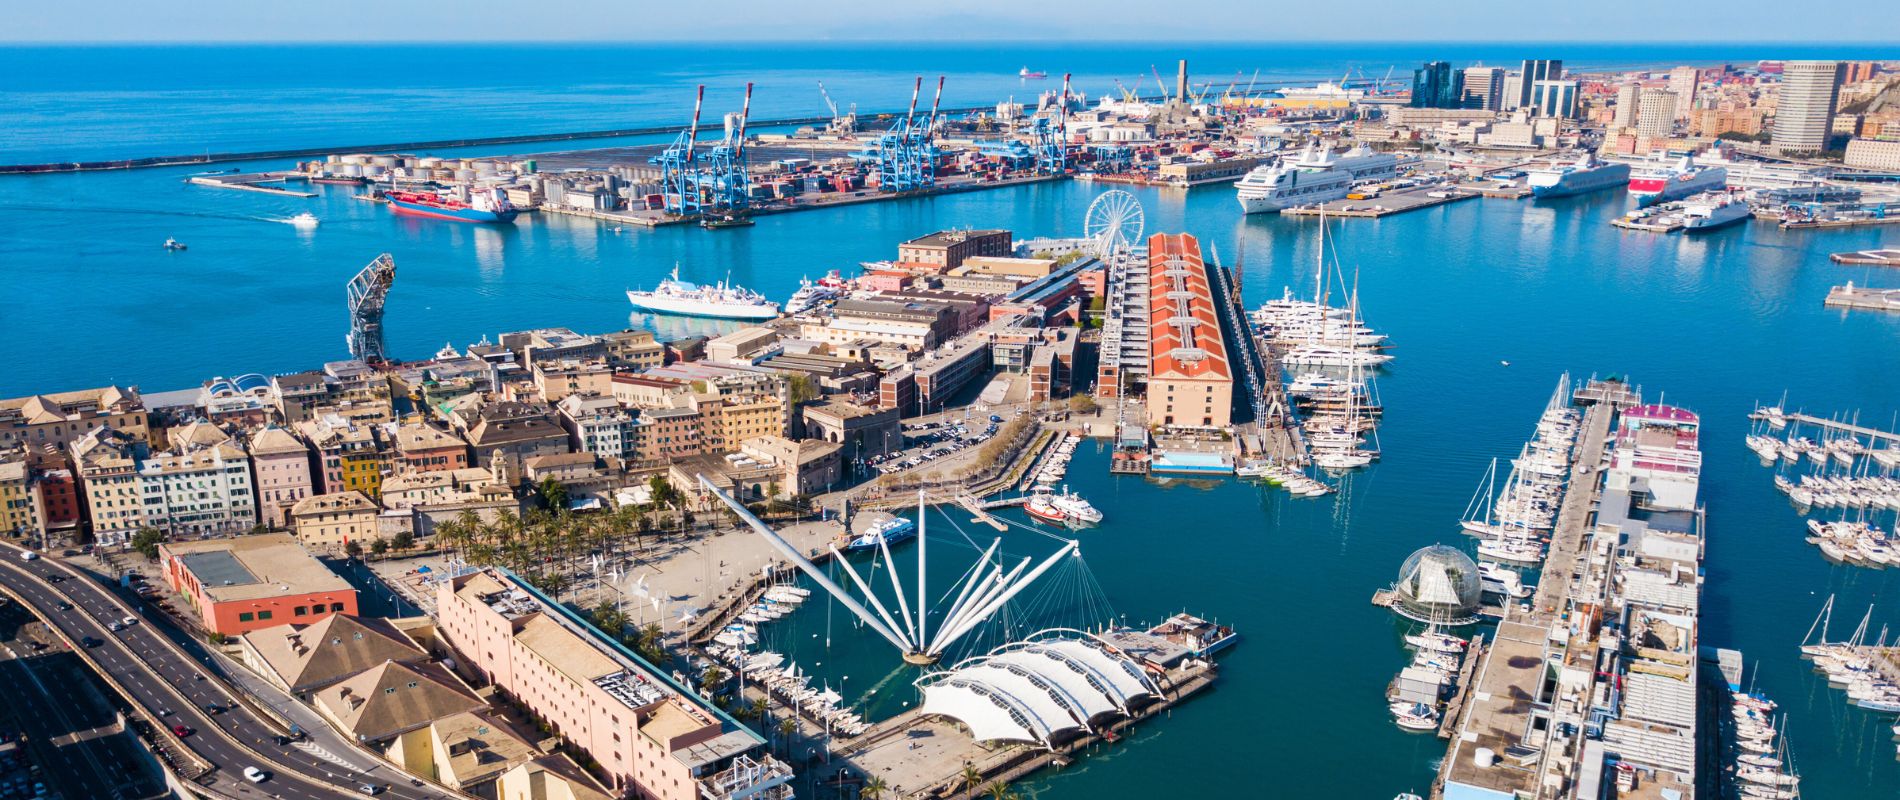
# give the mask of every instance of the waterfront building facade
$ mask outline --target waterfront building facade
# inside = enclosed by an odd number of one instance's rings
[[[566,610],[500,570],[488,569],[441,582],[437,591],[437,634],[460,655],[457,659],[534,714],[553,731],[589,755],[611,779],[613,790],[646,800],[790,800],[792,770],[766,753],[764,740]]]
[[[200,421],[170,432],[171,449],[149,455],[139,466],[139,483],[143,506],[144,524],[174,536],[187,535],[204,536],[247,532],[259,524],[249,454],[227,433],[211,423]]]
[[[102,424],[86,434],[71,445],[72,456],[81,486],[93,541],[101,546],[121,546],[145,523],[144,504],[139,482],[139,467],[150,451],[145,437]]]
[[[351,541],[366,546],[381,537],[378,526],[379,507],[359,491],[310,496],[294,505],[288,512],[289,526],[298,541],[307,549],[343,552]]]
[[[1556,80],[1540,80],[1533,85],[1531,105],[1539,116],[1569,119],[1577,118],[1578,98],[1578,83],[1574,81]]]
[[[1462,75],[1462,100],[1461,104],[1462,108],[1496,111],[1500,109],[1505,76],[1505,70],[1499,67],[1488,67],[1478,66],[1464,69]]]
[[[1222,429],[1230,425],[1234,378],[1198,240],[1189,234],[1157,234],[1149,238],[1150,345],[1151,363],[1146,402],[1149,425]]]
[[[197,615],[206,631],[232,636],[287,623],[314,622],[331,614],[358,615],[357,591],[303,549],[290,533],[280,533],[190,542],[168,542],[159,544],[159,571],[168,585],[184,596],[191,612]]]
[[[38,395],[0,400],[0,451],[22,446],[66,448],[101,425],[141,438],[149,436],[148,413],[136,388],[108,386],[86,390]]]

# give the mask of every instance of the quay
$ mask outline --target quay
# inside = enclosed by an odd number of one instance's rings
[[[1847,265],[1868,265],[1877,266],[1900,267],[1900,249],[1876,249],[1850,252],[1833,253],[1828,257],[1835,263]]]
[[[281,183],[289,179],[290,175],[286,173],[228,173],[229,174],[191,176],[187,181],[194,185],[250,191],[304,198],[315,198],[317,194],[310,192],[293,190],[276,186],[264,185],[270,183]]]
[[[1900,290],[1892,289],[1874,289],[1866,287],[1857,287],[1851,282],[1845,285],[1833,287],[1824,300],[1824,307],[1850,309],[1890,311],[1900,311]]]
[[[1283,209],[1280,213],[1284,215],[1337,217],[1373,219],[1479,197],[1477,193],[1467,192],[1456,188],[1446,189],[1437,188],[1382,195],[1364,200],[1336,200],[1314,206]]]
[[[760,203],[747,210],[745,215],[755,217],[922,197],[930,197],[1066,179],[1065,175],[1022,175],[984,181],[961,176],[945,176],[932,188],[901,192],[882,192],[872,189],[846,194],[823,195],[796,203]],[[624,211],[603,211],[542,204],[537,211],[592,219],[619,224],[639,225],[650,228],[693,223],[699,219],[697,215],[686,216],[674,215],[658,209],[640,209]]]
[[[1440,726],[1436,734],[1438,738],[1448,740],[1455,736],[1467,701],[1470,695],[1469,689],[1477,667],[1486,651],[1483,634],[1475,634],[1471,639],[1457,677],[1453,683],[1453,691],[1442,713]]]
[[[1620,217],[1611,221],[1612,226],[1628,230],[1656,233],[1671,233],[1684,227],[1684,221],[1680,216],[1672,215],[1659,215],[1655,218],[1659,222],[1650,222],[1642,221],[1651,217],[1646,217],[1634,219],[1627,217]]]
[[[1532,606],[1538,616],[1553,617],[1566,604],[1576,563],[1591,516],[1599,498],[1600,490],[1597,469],[1603,462],[1612,416],[1621,407],[1617,402],[1589,404],[1584,416],[1581,436],[1572,460],[1570,485],[1561,503],[1550,547]],[[1630,399],[1626,394],[1619,399]]]

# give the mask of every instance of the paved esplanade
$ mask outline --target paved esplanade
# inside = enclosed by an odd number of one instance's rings
[[[370,782],[391,786],[384,798],[447,798],[457,796],[443,789],[413,787],[388,766],[377,767],[367,778],[295,746],[276,746],[277,731],[241,704],[215,716],[204,711],[206,704],[231,706],[235,703],[225,684],[202,661],[210,656],[189,636],[164,623],[145,616],[86,575],[52,559],[22,561],[19,547],[0,545],[0,583],[75,644],[87,636],[104,643],[84,651],[108,673],[107,678],[132,696],[127,698],[164,727],[182,723],[196,732],[181,741],[199,758],[218,767],[210,787],[221,794],[299,800],[361,796],[356,787]],[[328,728],[310,731],[312,742],[356,762],[367,761]],[[241,773],[251,765],[272,774],[263,784],[251,784]],[[107,622],[131,616],[140,620],[117,634],[106,629]],[[61,574],[67,579],[55,585],[44,580],[46,574]]]
[[[1585,413],[1582,437],[1573,462],[1569,488],[1561,504],[1548,556],[1533,607],[1539,615],[1553,615],[1560,612],[1568,597],[1575,570],[1578,553],[1583,544],[1585,526],[1597,503],[1601,476],[1601,464],[1615,408],[1611,402],[1592,404]]]

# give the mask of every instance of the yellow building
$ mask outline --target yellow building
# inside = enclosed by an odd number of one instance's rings
[[[380,538],[377,525],[379,507],[360,491],[346,491],[308,497],[295,504],[288,514],[290,528],[301,544],[310,549],[341,549],[349,542],[370,542]]]
[[[44,528],[44,519],[30,481],[31,472],[24,460],[0,462],[0,534],[19,535],[41,532]]]

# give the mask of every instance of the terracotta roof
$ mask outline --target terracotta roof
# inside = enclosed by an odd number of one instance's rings
[[[425,726],[437,719],[485,708],[487,704],[458,685],[456,679],[438,666],[427,664],[420,668],[389,661],[315,692],[313,700],[349,733],[371,741],[384,740]]]
[[[421,662],[428,656],[402,633],[381,619],[355,617],[337,614],[307,625],[280,625],[243,634],[246,645],[256,652],[294,693],[326,686],[386,662]]]
[[[1193,378],[1211,380],[1232,380],[1223,337],[1198,240],[1187,234],[1157,234],[1149,238],[1151,376],[1159,378]]]

